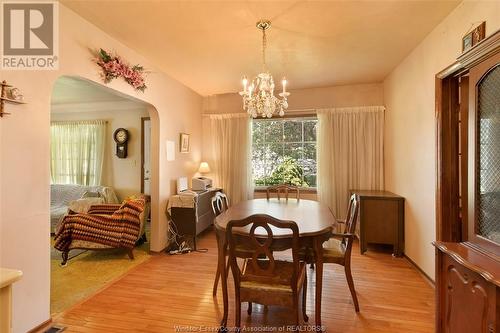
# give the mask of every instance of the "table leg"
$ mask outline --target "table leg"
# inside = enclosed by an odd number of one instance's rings
[[[12,331],[12,286],[10,284],[0,289],[0,332],[11,333]]]
[[[316,277],[315,300],[315,322],[316,326],[321,326],[321,312],[322,290],[323,264],[323,245],[322,239],[314,239],[314,246],[316,270]]]
[[[227,286],[226,263],[226,259],[225,261],[226,256],[227,246],[225,239],[225,235],[220,231],[216,231],[217,240],[218,248],[218,264],[219,272],[221,272],[220,276],[223,296],[223,317],[220,324],[222,333],[224,332],[227,325],[228,311],[228,291]]]

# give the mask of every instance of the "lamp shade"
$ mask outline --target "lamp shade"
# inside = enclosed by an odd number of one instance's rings
[[[209,173],[211,171],[209,166],[207,162],[201,162],[198,172],[201,173]]]

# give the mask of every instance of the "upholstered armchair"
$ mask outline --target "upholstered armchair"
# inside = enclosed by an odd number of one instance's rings
[[[117,248],[123,248],[127,253],[130,259],[134,259],[133,250],[135,244],[145,240],[145,222],[149,214],[149,205],[146,201],[146,197],[142,196],[141,197],[126,201],[122,204],[101,204],[91,206],[87,213],[69,214],[63,219],[57,231],[55,238],[55,248],[62,252],[62,266],[66,265],[70,251],[74,249],[101,250]]]

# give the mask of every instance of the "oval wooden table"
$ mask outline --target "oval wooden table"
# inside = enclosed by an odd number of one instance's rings
[[[226,261],[225,261],[227,250],[226,235],[226,226],[229,221],[234,220],[242,219],[255,214],[267,214],[277,219],[294,221],[298,224],[300,243],[301,247],[314,249],[315,255],[316,284],[315,297],[315,322],[317,326],[321,325],[321,301],[322,285],[323,263],[322,254],[323,248],[322,244],[329,239],[333,227],[336,221],[332,213],[328,207],[316,201],[291,199],[287,200],[283,199],[254,199],[241,202],[231,207],[215,219],[215,225],[218,247],[218,263],[220,272],[226,272]],[[221,322],[221,328],[226,328],[228,315],[228,301],[227,278],[226,274],[221,274],[221,281],[223,296],[223,306],[224,310]],[[292,234],[287,234],[286,230],[273,228],[273,238],[285,239],[291,238]]]

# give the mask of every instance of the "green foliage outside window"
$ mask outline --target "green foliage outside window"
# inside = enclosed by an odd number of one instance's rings
[[[282,184],[286,184],[304,187],[316,187],[316,135],[317,119],[313,118],[282,118],[280,119],[256,119],[253,123],[253,139],[252,160],[254,180],[256,186],[264,186]]]
[[[270,176],[266,176],[263,178],[255,180],[256,185],[260,186],[269,185],[273,185],[284,184],[297,186],[302,187],[310,187],[304,180],[303,173],[304,175],[303,169],[297,162],[296,160],[290,157],[286,156],[282,162],[275,168]]]

